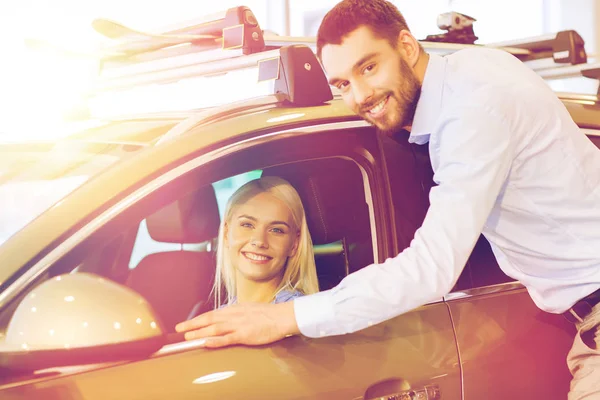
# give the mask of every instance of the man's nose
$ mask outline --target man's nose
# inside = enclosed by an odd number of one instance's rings
[[[372,101],[374,92],[370,86],[364,83],[360,82],[355,82],[352,87],[353,89],[353,95],[355,103],[361,108],[365,105],[367,105]]]

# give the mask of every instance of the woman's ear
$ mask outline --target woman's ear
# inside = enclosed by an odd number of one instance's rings
[[[223,226],[223,235],[224,245],[227,249],[229,247],[228,240],[228,224],[226,221]]]
[[[294,240],[294,243],[291,249],[288,257],[294,257],[296,254],[299,246],[300,236],[300,231],[297,231],[296,236]]]

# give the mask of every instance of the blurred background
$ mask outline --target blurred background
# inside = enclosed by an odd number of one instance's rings
[[[208,106],[263,94],[266,86],[256,84],[256,78],[242,72],[214,79],[199,85],[184,82],[166,87],[153,87],[98,99],[94,102],[82,102],[98,71],[97,59],[83,54],[91,54],[101,46],[110,44],[110,40],[102,37],[91,28],[91,21],[98,17],[113,19],[140,30],[159,32],[163,28],[235,6],[246,5],[252,9],[262,27],[282,35],[314,36],[323,16],[338,0],[236,0],[171,0],[163,2],[140,0],[1,0],[0,6],[0,139],[48,138],[66,133],[65,124],[94,117],[102,118],[113,114]],[[585,40],[588,56],[600,55],[600,0],[504,0],[500,1],[464,0],[397,0],[393,1],[404,14],[413,33],[419,39],[440,32],[436,25],[437,15],[449,11],[458,11],[478,19],[474,26],[479,44],[540,35],[566,29],[576,29]],[[596,82],[583,78],[553,83],[556,89],[595,94],[598,90]],[[65,49],[59,53],[39,45],[39,40]],[[177,92],[177,97],[167,95],[167,90]]]

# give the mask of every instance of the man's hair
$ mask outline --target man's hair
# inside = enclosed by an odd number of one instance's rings
[[[410,31],[403,16],[394,4],[384,0],[343,0],[327,13],[322,21],[317,34],[317,54],[320,59],[323,46],[330,44],[339,45],[345,37],[353,31],[362,26],[368,27],[376,37],[386,39],[392,47],[397,47],[398,37],[401,30],[406,30]]]

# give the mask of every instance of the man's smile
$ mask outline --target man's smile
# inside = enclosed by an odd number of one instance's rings
[[[374,106],[367,110],[367,114],[371,117],[374,118],[378,118],[382,116],[385,112],[387,107],[388,101],[390,96],[388,95],[381,100],[376,104]]]

